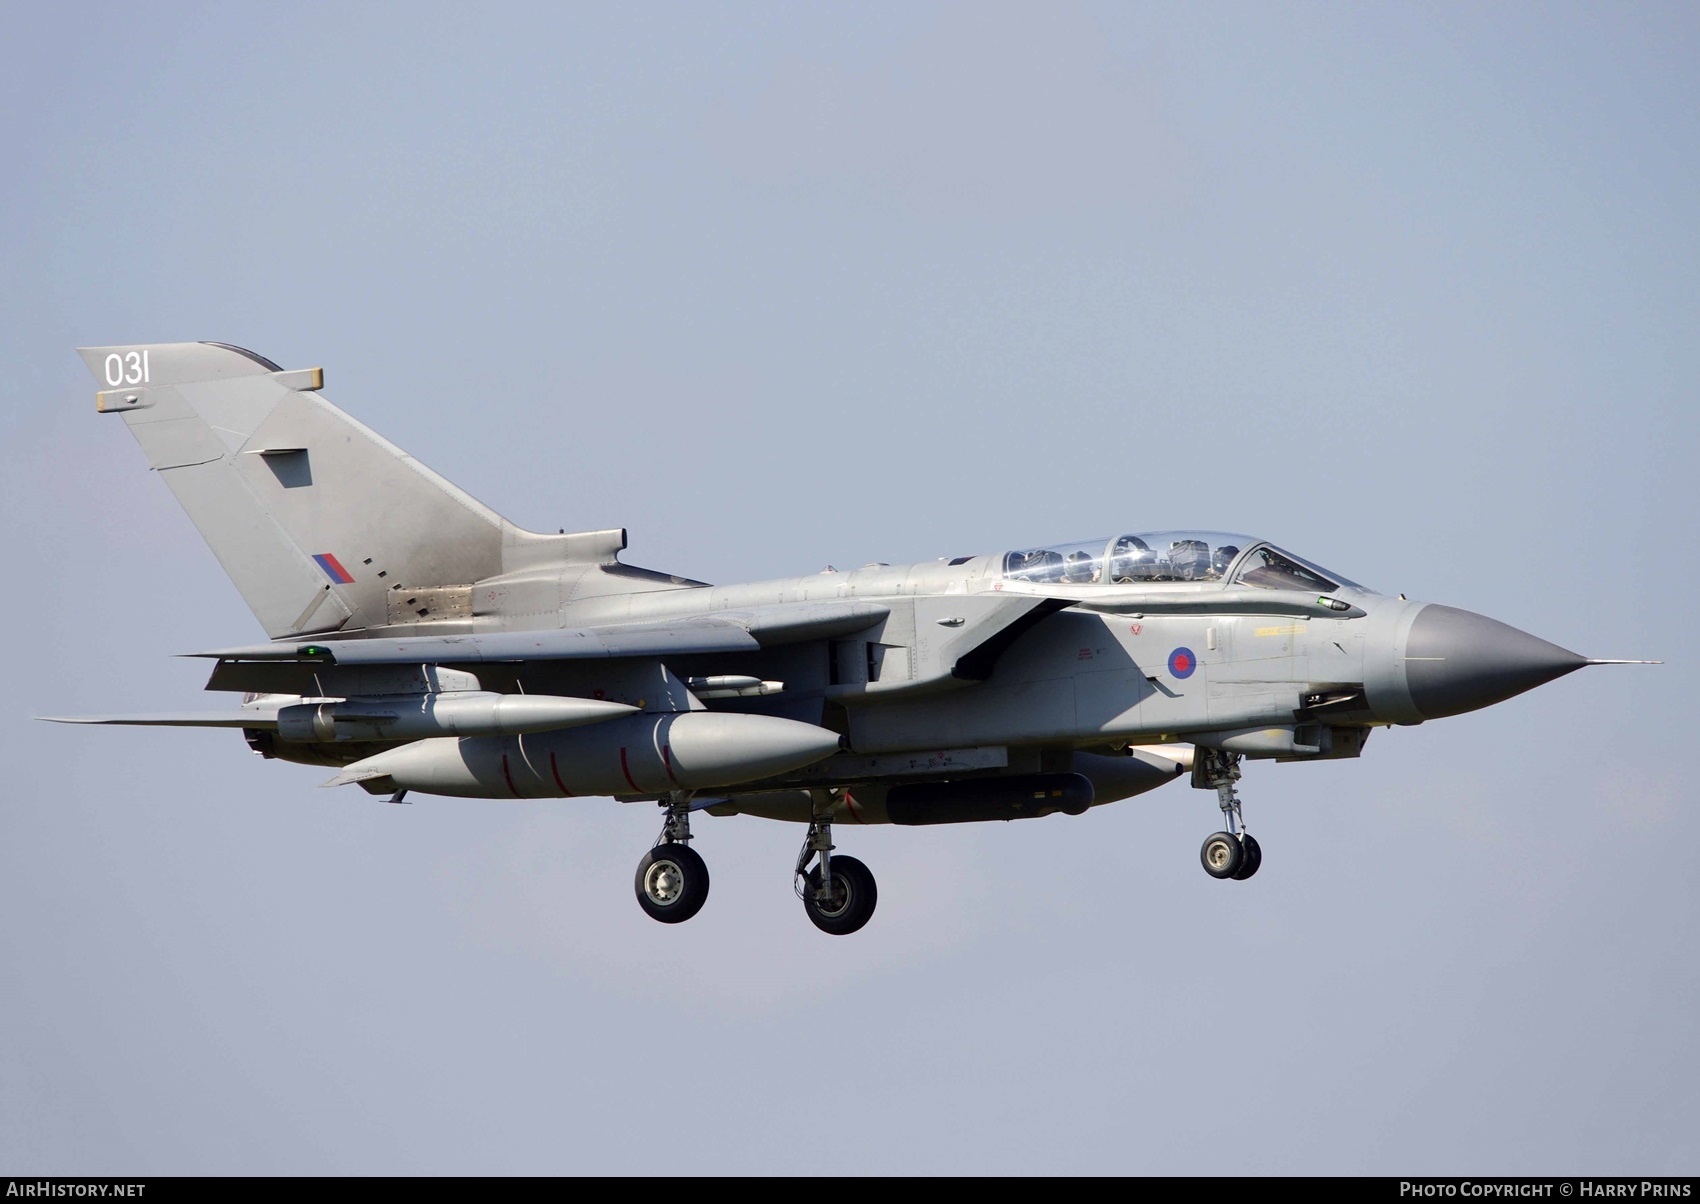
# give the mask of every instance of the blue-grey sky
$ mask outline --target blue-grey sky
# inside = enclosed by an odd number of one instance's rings
[[[1,478],[9,696],[0,733],[0,1173],[1696,1173],[1700,878],[1693,868],[1697,374],[1700,357],[1700,19],[1691,5],[922,4],[0,6]],[[1256,532],[1379,589],[1475,609],[1592,656],[1664,657],[1663,668],[1587,670],[1486,712],[1374,735],[1361,761],[1249,767],[1242,790],[1267,863],[1252,883],[1215,883],[1197,865],[1215,801],[1180,784],[1071,820],[839,834],[880,878],[878,915],[848,940],[815,932],[790,891],[798,829],[740,817],[698,825],[714,892],[689,925],[657,926],[632,901],[630,875],[657,827],[652,809],[584,799],[519,804],[418,798],[410,809],[316,786],[330,771],[257,761],[233,733],[60,729],[29,715],[219,705],[182,652],[258,639],[255,622],[119,424],[99,418],[75,345],[217,339],[327,374],[325,395],[518,523],[541,529],[630,528],[630,562],[723,582],[1177,525]]]

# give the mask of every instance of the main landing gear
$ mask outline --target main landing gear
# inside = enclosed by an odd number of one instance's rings
[[[878,899],[874,877],[863,863],[849,856],[832,856],[831,827],[832,794],[824,791],[818,793],[808,833],[796,865],[797,890],[810,920],[824,932],[842,936],[859,930],[869,921]],[[640,860],[633,885],[639,905],[651,918],[664,923],[680,923],[698,914],[709,893],[709,874],[704,860],[689,847],[691,803],[689,793],[678,792],[663,802],[666,811],[661,834],[653,848]]]
[[[675,794],[665,804],[667,811],[661,835],[656,844],[639,862],[634,885],[639,904],[649,917],[664,923],[680,923],[695,916],[706,901],[710,883],[707,865],[690,847],[690,802],[687,794]]]
[[[822,931],[835,935],[846,935],[861,929],[872,916],[877,902],[877,887],[871,871],[859,860],[845,855],[833,856],[831,837],[831,797],[817,794],[811,823],[795,867],[796,888],[810,920]],[[812,868],[805,868],[818,856],[818,863]]]
[[[1245,831],[1241,805],[1234,785],[1241,777],[1239,754],[1216,750],[1200,749],[1203,783],[1217,791],[1220,808],[1224,815],[1226,830],[1212,834],[1203,844],[1200,855],[1204,870],[1216,879],[1247,880],[1256,873],[1262,862],[1261,848],[1257,841]]]

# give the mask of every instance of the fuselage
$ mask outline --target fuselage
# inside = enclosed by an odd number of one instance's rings
[[[1417,723],[1426,718],[1410,694],[1405,655],[1411,627],[1424,606],[1330,577],[1322,590],[1261,587],[1234,581],[1234,563],[1218,576],[1200,580],[1084,581],[1022,579],[1005,571],[1010,553],[854,569],[736,585],[671,588],[568,601],[557,611],[559,625],[657,621],[777,605],[858,600],[889,608],[887,618],[820,648],[786,648],[746,657],[736,671],[783,680],[792,702],[805,695],[845,709],[851,746],[862,752],[889,752],[965,743],[1061,743],[1084,747],[1108,742],[1186,740],[1209,731],[1294,722],[1308,707],[1332,726]],[[961,629],[972,624],[976,607],[1008,596],[1046,599],[1060,605],[1000,653],[986,678],[975,683],[953,675]],[[1269,544],[1249,539],[1241,563]],[[742,700],[734,709],[771,707]]]
[[[877,812],[886,787],[910,781],[1081,772],[1096,782],[1100,802],[1151,788],[1190,766],[1191,748],[1213,749],[1256,758],[1317,759],[1358,756],[1372,726],[1417,723],[1498,700],[1585,663],[1582,658],[1477,615],[1379,594],[1257,539],[1215,533],[1161,532],[991,555],[836,571],[737,585],[711,586],[617,565],[519,572],[473,584],[466,613],[448,622],[405,624],[367,633],[374,638],[688,622],[716,615],[812,613],[824,607],[861,604],[840,629],[751,651],[680,655],[636,670],[626,661],[532,662],[479,667],[485,690],[604,700],[668,719],[627,720],[595,728],[421,744],[380,761],[369,744],[274,745],[276,755],[389,770],[388,778],[438,792],[519,797],[590,793],[652,798],[672,788],[733,790],[755,811],[764,792],[859,788]],[[841,749],[788,769],[768,753],[802,735],[776,719],[839,735]],[[690,741],[722,752],[712,772],[673,759]],[[1526,655],[1484,679],[1478,670],[1508,638]],[[691,717],[700,711],[756,717],[742,722]],[[707,689],[723,682],[760,683],[760,689]],[[562,765],[602,766],[576,780]]]
[[[694,916],[708,895],[707,868],[690,847],[692,812],[759,815],[809,826],[794,873],[812,923],[840,935],[866,924],[878,894],[866,865],[833,852],[833,822],[936,824],[1075,814],[1179,779],[1214,792],[1225,829],[1208,837],[1199,856],[1210,876],[1244,881],[1262,865],[1261,845],[1247,833],[1236,789],[1242,760],[1357,757],[1375,725],[1413,724],[1486,706],[1590,663],[1575,654],[1478,614],[1383,595],[1257,538],[1196,530],[1143,532],[965,557],[717,587],[622,564],[625,530],[530,532],[482,504],[323,398],[320,368],[287,370],[254,352],[215,342],[80,348],[99,385],[97,410],[121,420],[224,567],[270,642],[197,654],[217,661],[206,688],[245,696],[240,710],[82,716],[71,723],[238,728],[260,754],[340,768],[333,780],[403,803],[410,792],[500,800],[604,795],[663,804],[662,838],[640,862],[634,890],[647,915],[671,924]]]

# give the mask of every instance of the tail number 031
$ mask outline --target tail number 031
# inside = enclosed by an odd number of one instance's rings
[[[150,379],[149,350],[143,350],[109,354],[104,360],[104,373],[107,385],[115,387],[126,384],[134,385],[148,383]]]

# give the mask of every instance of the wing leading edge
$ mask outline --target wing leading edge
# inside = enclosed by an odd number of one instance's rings
[[[641,658],[758,651],[766,647],[849,634],[867,628],[890,614],[885,606],[859,602],[763,607],[665,621],[492,634],[337,640],[308,643],[293,641],[188,654],[223,661],[269,661],[353,666],[440,664],[444,665],[518,661]]]

